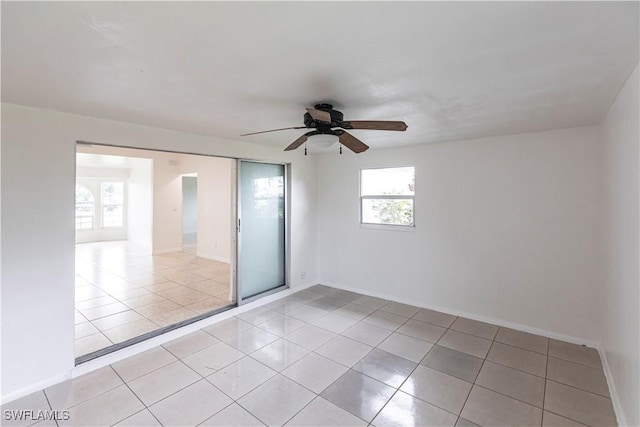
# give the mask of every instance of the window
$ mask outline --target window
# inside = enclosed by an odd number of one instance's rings
[[[124,224],[124,182],[104,182],[101,184],[102,200],[102,211],[103,209],[102,224],[103,228],[112,227],[122,227]]]
[[[75,226],[76,230],[89,230],[94,228],[95,204],[94,196],[88,188],[82,185],[76,185],[75,210]]]
[[[398,168],[364,169],[361,172],[361,224],[378,224],[414,227],[414,201],[415,167],[400,167]]]

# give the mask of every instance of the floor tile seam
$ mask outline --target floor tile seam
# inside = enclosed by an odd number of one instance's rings
[[[534,350],[520,346],[519,346],[494,339],[494,342],[511,347],[516,348],[534,353],[544,356],[545,356],[549,357],[548,352],[544,353]]]
[[[473,385],[483,389],[508,398],[527,405],[534,408],[538,409],[542,411],[544,410],[544,399],[542,402],[541,406],[538,406],[534,404],[525,401],[510,395],[508,395],[500,391],[495,390],[483,385],[477,383],[477,382],[473,384]]]
[[[484,360],[488,361],[494,364],[499,365],[503,367],[512,369],[518,371],[518,372],[530,375],[545,380],[547,379],[547,377],[532,373],[531,372],[508,365],[486,358],[482,360]],[[484,367],[484,362],[483,365]]]
[[[86,336],[78,338],[77,340],[88,338],[95,335],[101,335],[110,342],[111,342],[111,345],[115,345],[117,343],[113,343],[113,341],[105,335],[102,331],[98,330],[99,331]],[[76,340],[77,339],[74,339],[74,345]],[[84,354],[83,355],[79,355],[79,356],[83,356]],[[105,348],[107,347],[103,347],[101,348]],[[98,350],[94,350],[92,351],[96,351]],[[90,353],[85,353],[88,354]]]
[[[546,381],[551,382],[579,391],[601,398],[606,399],[612,402],[613,402],[610,396],[605,396],[591,391],[585,390],[575,386],[568,384],[563,383],[556,380],[551,379],[547,378]]]
[[[604,372],[604,368],[597,367],[590,365],[578,362],[577,361],[564,358],[560,357],[556,355],[548,355],[548,357],[549,357],[567,362],[568,362],[584,367],[595,369]]]
[[[446,331],[451,331],[475,338],[485,340],[483,341],[488,341],[492,343],[494,342],[494,340],[476,336],[476,335],[471,334],[453,329],[450,327],[446,329],[448,330]]]
[[[225,406],[215,413],[196,425],[196,427],[202,426],[205,422],[206,422],[231,406],[235,404],[239,404],[234,400],[232,400],[232,402]],[[256,416],[254,415],[249,412],[254,418]],[[160,423],[161,425],[163,424],[161,423]]]
[[[112,367],[112,369],[118,376],[122,380],[124,384],[129,390],[143,406],[143,409],[140,410],[134,413],[127,416],[121,420],[120,420],[113,424],[116,424],[120,422],[121,422],[134,415],[145,410],[147,410],[152,416],[161,425],[163,424],[157,418],[155,415],[149,408],[135,392],[129,385],[127,381],[124,380],[116,370]]]
[[[157,326],[159,326],[149,319],[145,317],[145,316],[138,312],[135,312],[138,314],[143,317],[143,319],[139,319],[121,324],[113,327],[105,328],[103,329],[92,323],[94,327],[95,327],[101,332],[103,332],[122,327],[138,322],[142,320],[148,320],[155,324]],[[132,309],[132,311],[136,311],[134,310]]]
[[[167,399],[197,383],[204,380],[215,388],[233,401],[233,399],[209,381],[208,382],[207,378],[198,373],[185,363],[179,360],[181,363],[197,375],[198,379],[184,386],[164,397],[154,402],[147,406],[144,402],[142,402],[149,411],[152,412],[150,408],[155,405]],[[140,397],[129,387],[134,393],[138,399],[142,401],[142,398]]]
[[[49,410],[53,410],[53,408],[49,399],[49,398],[46,393],[44,389],[42,389],[42,393],[44,396],[46,401],[49,408]],[[57,422],[58,421],[54,420],[56,423],[57,425]]]
[[[454,319],[448,326],[444,326],[440,324],[435,323],[424,320],[417,319],[416,317],[420,312],[419,310],[417,313],[413,315],[410,319],[436,326],[449,330],[453,324],[460,316],[456,316],[452,315]],[[437,313],[450,315],[446,313],[439,312],[435,310],[425,308],[421,308],[422,311],[422,309],[431,311]]]
[[[544,412],[548,412],[558,416],[562,418],[564,418],[589,427],[599,427],[597,426],[591,426],[590,424],[586,424],[585,422],[577,420],[565,414],[561,414],[550,410],[548,409],[544,409],[543,412],[543,419],[544,417]]]
[[[321,393],[323,393],[334,384],[347,373],[350,371],[354,371],[356,373],[364,376],[391,388],[395,388],[395,390],[391,396],[383,406],[370,421],[368,421],[353,413],[339,406],[332,402],[327,399],[324,399],[335,405],[339,407],[352,415],[362,420],[368,424],[366,425],[371,425],[372,422],[378,414],[380,412],[399,390],[400,389],[389,385],[379,380],[369,376],[366,374],[356,370],[351,367],[341,375],[337,378],[330,384],[322,390],[323,391],[317,395],[324,398]],[[359,361],[366,357],[365,354]],[[367,355],[374,350],[372,349]]]
[[[435,346],[437,341],[439,341],[442,336],[437,339],[436,342],[430,341],[425,340],[425,339],[413,336],[405,333],[398,330],[396,330],[395,333],[397,333],[423,342],[431,344],[434,346]],[[444,335],[444,334],[445,333],[441,334]]]
[[[302,345],[295,342],[290,339],[286,338],[288,337],[288,335],[281,338],[291,343],[295,344],[308,350],[311,352],[313,352],[330,341],[336,337],[333,337],[314,348],[313,349],[303,346]],[[355,341],[359,342],[360,341],[354,340]],[[322,356],[325,357],[327,356]]]
[[[144,376],[156,371],[165,367],[180,360],[181,359],[177,357],[170,352],[166,349],[163,349],[170,353],[174,358],[175,356],[175,360],[172,360],[165,364],[154,369],[134,378],[129,379],[128,381],[131,382],[136,380]],[[122,378],[120,374],[117,370],[112,364],[107,365],[110,366],[118,376]],[[130,358],[127,358],[115,363],[122,362]],[[131,359],[136,356],[138,355],[133,355],[135,356],[130,356]],[[160,347],[165,348],[161,345],[157,346]],[[152,350],[157,347],[155,347],[148,350]],[[123,378],[123,381],[128,382],[124,380]],[[141,354],[143,353],[138,353]]]
[[[400,392],[400,388],[397,388],[392,394],[389,398],[376,413],[371,419],[370,421],[363,420],[369,424],[367,425],[372,425],[373,422],[377,417],[384,409],[393,399],[396,395],[396,394]]]
[[[547,382],[549,381],[547,377],[548,371],[549,358],[548,353],[546,358],[545,373],[544,385],[543,396],[542,404],[543,410],[542,419],[544,422],[544,414],[546,398]]]
[[[535,355],[544,356],[547,358],[549,357],[553,357],[557,359],[559,359],[556,357],[547,355],[543,353],[537,352],[520,347],[494,340],[493,342],[502,345],[512,348],[520,350],[529,352],[530,353],[534,353]],[[559,360],[563,360],[567,361],[565,359],[561,359]]]
[[[121,383],[111,387],[91,397],[92,398],[85,399],[75,403],[74,405],[64,408],[66,410],[70,410],[70,409],[78,406],[83,403],[87,402],[105,394],[125,384],[126,384],[114,369],[109,364],[108,366],[114,373],[120,379]],[[44,392],[46,397],[49,402],[49,397],[47,394],[46,389],[41,390]],[[67,380],[73,382],[74,378]]]
[[[550,378],[548,370],[548,363],[549,359],[561,360],[565,362],[571,363],[573,362],[568,361],[563,359],[560,359],[550,356],[547,359],[547,367],[546,378],[552,381],[569,386],[593,393],[605,397],[610,398],[610,396],[600,394],[600,393],[582,388],[574,385],[568,384],[557,378]],[[598,373],[602,373],[602,377],[605,381],[607,385],[606,378],[604,375],[604,371],[600,369],[584,365],[576,364],[578,363],[573,363],[574,364],[582,368],[587,368],[593,370]]]
[[[319,394],[316,394],[314,391],[315,397],[310,400],[306,405],[298,411],[284,423],[281,425],[286,426],[288,426],[291,421],[301,412],[314,401],[319,398],[321,398],[325,400],[331,404],[339,408],[353,416],[361,420],[369,425],[370,423],[358,416],[328,400],[323,397]],[[330,387],[329,385],[327,388]]]
[[[379,324],[369,323],[371,322],[366,322],[364,318],[362,321],[368,324],[379,328],[384,329],[391,332],[391,333],[395,333],[404,323],[400,325],[394,329],[391,329],[385,326],[380,326]]]
[[[458,329],[453,328],[455,321],[452,324],[449,329],[453,330],[453,331],[462,333],[473,336],[477,338],[480,338],[494,342],[496,337],[499,329],[494,333],[492,338],[487,338],[483,336],[481,336],[468,332],[462,331]],[[468,320],[472,320],[474,319],[470,319],[459,317],[455,320],[464,319]],[[498,328],[499,328],[499,326],[487,323],[487,325],[494,326]]]
[[[257,351],[271,344],[281,338],[278,337],[274,340],[270,341],[263,345],[254,349],[253,349],[249,352],[248,353],[241,349],[229,343],[222,340],[221,341],[237,350],[238,351],[246,355],[250,355],[249,354]],[[256,328],[258,327],[254,326],[252,327]],[[262,329],[258,328],[262,331],[264,331]],[[270,334],[274,336],[276,335],[272,334]],[[246,331],[249,329],[245,330]]]
[[[240,403],[239,400],[234,402],[244,410],[255,418],[265,426],[266,426],[270,425],[265,421],[264,421],[256,414],[255,414],[252,412],[247,408]]]
[[[417,369],[421,364],[422,361],[420,362],[418,362],[411,372],[397,388],[396,391],[401,391],[419,400],[427,403],[435,407],[452,414],[455,415],[460,416],[464,407],[464,403],[462,406],[459,414],[455,414],[450,411],[435,404],[419,398],[419,397],[405,391],[401,390],[402,386],[404,385]],[[437,344],[436,342],[423,358],[422,360],[423,360],[424,360]],[[436,370],[436,371],[448,376],[464,381],[464,380],[457,378],[445,373],[438,370]],[[467,398],[473,386],[473,384],[471,384],[471,386],[467,395]],[[375,349],[378,349],[383,351],[385,350],[379,349],[376,345]],[[388,403],[391,399],[388,400],[383,407]],[[423,365],[421,366],[425,367],[427,366]],[[397,393],[394,393],[393,397]],[[465,402],[466,404],[466,400],[465,398]],[[466,382],[468,383],[468,381],[465,381]],[[434,368],[429,368],[432,369]]]
[[[234,398],[226,393],[224,391],[211,381],[210,377],[214,375],[232,364],[237,362],[245,358],[250,357],[249,355],[245,355],[245,356],[229,364],[224,367],[219,369],[203,378],[210,383],[218,389],[235,402],[253,391],[274,377],[282,373],[266,365],[257,359],[251,358],[254,361],[260,364],[264,367],[269,369],[275,373],[264,381],[256,385],[249,390],[244,393],[240,396],[236,398]],[[289,379],[291,379],[283,374],[282,375]]]
[[[402,383],[395,391],[400,391],[411,396],[412,397],[422,402],[424,402],[439,409],[451,414],[455,416],[460,416],[464,408],[464,404],[462,405],[459,413],[457,414],[436,404],[437,403],[430,402],[415,395],[409,392],[402,390],[401,388],[420,365],[418,364],[411,373]],[[465,405],[467,399],[470,392],[474,385],[466,381],[458,379],[470,385],[471,385],[467,394],[467,398],[465,398]],[[459,378],[453,377],[457,379]],[[447,375],[449,374],[444,374]]]
[[[487,359],[486,358],[482,359],[482,363],[480,367],[475,375],[473,382],[470,387],[466,397],[462,406],[459,414],[458,415],[458,419],[456,422],[461,418],[461,415],[467,403],[471,393],[473,389],[476,384],[477,379]]]
[[[317,350],[324,345],[324,344],[311,351],[311,353],[329,360],[334,362],[348,369],[350,369],[361,360],[368,355],[369,355],[372,350],[377,347],[372,347],[372,349],[370,350],[362,357],[352,365],[350,366],[343,364],[343,363],[333,359],[329,358],[329,357],[317,352],[316,350]],[[332,340],[328,340],[326,344]],[[349,339],[351,338],[345,337],[343,337]]]
[[[128,308],[125,309],[125,310],[107,314],[107,315],[100,316],[93,319],[88,319],[84,313],[80,310],[81,314],[90,321],[92,321],[100,319],[116,314],[122,313],[122,312],[130,310],[130,308],[119,301],[118,302]],[[110,303],[113,304],[117,304],[115,303]],[[92,310],[94,309],[90,309],[88,310]]]
[[[214,337],[209,334],[206,335],[213,337],[212,338],[216,339],[216,341],[202,348],[200,348],[196,350],[190,351],[189,353],[182,356],[179,356],[166,347],[166,345],[171,343],[174,340],[160,344],[156,347],[161,347],[172,355],[177,359],[183,359],[201,351],[202,351],[215,344],[221,342],[220,340],[215,337]],[[192,332],[192,333],[200,331],[207,333],[201,329],[198,330]],[[182,338],[183,337],[179,337],[178,339]]]

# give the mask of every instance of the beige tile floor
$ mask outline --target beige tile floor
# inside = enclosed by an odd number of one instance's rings
[[[186,247],[184,251],[152,256],[146,248],[126,242],[99,242],[76,245],[75,322],[75,353],[77,357],[190,318],[230,304],[230,281],[229,264],[198,257],[192,248]]]
[[[80,377],[53,386],[3,406],[4,410],[69,410],[69,420],[61,420],[58,425],[97,426],[251,426],[274,425],[307,426],[561,426],[614,426],[616,421],[598,352],[594,349],[406,305],[319,285],[203,328],[188,335]]]

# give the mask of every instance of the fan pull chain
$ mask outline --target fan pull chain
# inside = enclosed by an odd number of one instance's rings
[[[340,145],[339,149],[339,153],[342,154],[342,145]]]
[[[307,155],[307,147],[305,143],[305,150],[304,151],[306,157]]]

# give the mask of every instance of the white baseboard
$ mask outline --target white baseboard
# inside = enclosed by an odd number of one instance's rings
[[[594,341],[585,339],[548,330],[537,328],[522,324],[491,317],[431,304],[417,304],[415,300],[400,298],[394,295],[376,292],[361,288],[352,286],[346,286],[325,281],[321,281],[320,283],[336,288],[359,293],[401,303],[438,311],[444,313],[467,318],[508,328],[563,341],[586,346],[598,349],[599,343]]]
[[[606,355],[606,353],[599,344],[597,347],[603,366],[603,368],[614,410],[617,420],[617,426],[627,426],[628,424],[621,405],[611,370]]]
[[[3,405],[7,403],[20,398],[67,380],[71,378],[70,372],[65,372],[67,373],[57,375],[46,380],[22,388],[2,396],[0,403]]]
[[[182,246],[178,247],[165,249],[154,250],[152,251],[152,255],[157,255],[170,253],[179,252],[183,250]]]
[[[226,263],[230,263],[230,259],[227,257],[222,257],[212,254],[198,251],[197,254],[198,257],[204,258],[220,262]]]
[[[618,426],[628,426],[623,412],[608,361],[605,353],[601,347],[600,343],[589,340],[552,331],[542,329],[504,320],[448,308],[434,305],[417,304],[412,300],[400,298],[383,293],[369,291],[369,290],[356,287],[340,285],[326,281],[321,281],[322,284],[340,289],[361,293],[367,295],[401,303],[417,306],[457,316],[463,317],[534,334],[550,338],[594,348],[598,351],[603,364],[603,368],[617,421]]]

